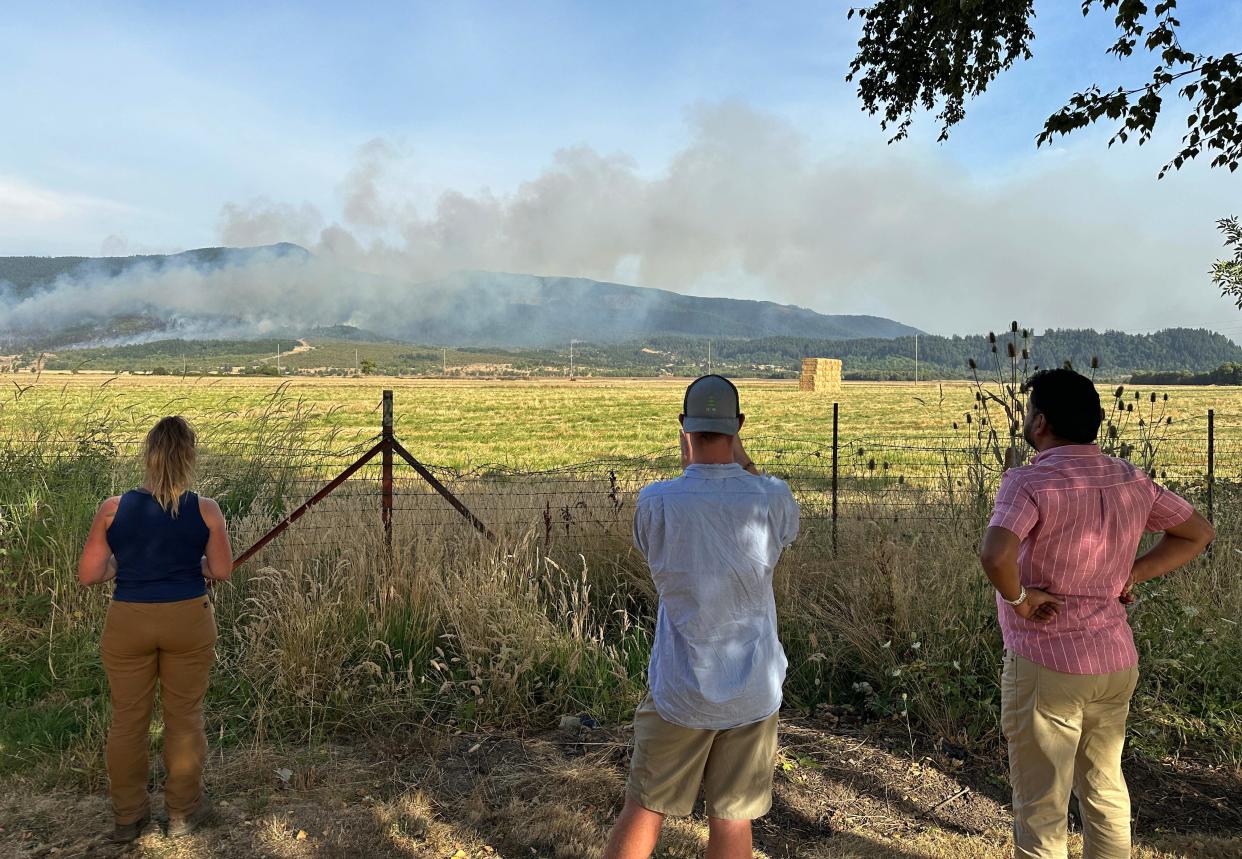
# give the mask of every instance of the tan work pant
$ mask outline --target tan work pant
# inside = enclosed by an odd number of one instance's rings
[[[1014,826],[1014,855],[1020,859],[1064,859],[1067,854],[1067,818],[1071,792],[1078,797],[1083,825],[1084,859],[1129,859],[1131,852],[1130,798],[1120,765],[1129,706],[1138,678],[1137,668],[1107,674],[1079,675],[1057,672],[1007,651],[1002,678],[1002,727],[1008,743]]]
[[[148,813],[149,726],[158,678],[164,719],[163,752],[166,773],[165,804],[169,817],[184,817],[195,810],[202,796],[202,770],[207,748],[203,717],[203,702],[214,657],[216,627],[211,602],[206,596],[170,603],[111,602],[101,642],[102,661],[108,678],[113,715],[107,742],[107,763],[115,822],[122,825],[138,821]]]

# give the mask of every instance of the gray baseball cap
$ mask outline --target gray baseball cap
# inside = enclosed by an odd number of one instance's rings
[[[683,406],[684,419],[683,428],[685,432],[711,432],[737,436],[739,429],[739,397],[736,387],[726,378],[713,374],[698,378],[686,388]]]

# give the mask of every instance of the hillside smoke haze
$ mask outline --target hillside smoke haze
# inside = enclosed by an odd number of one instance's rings
[[[1202,322],[1180,316],[1179,288],[1208,290],[1204,273],[1214,254],[1213,212],[1202,214],[1202,231],[1179,235],[1169,223],[1197,224],[1192,216],[1152,220],[1122,187],[1097,174],[1049,162],[1039,173],[979,183],[942,160],[905,159],[895,150],[882,162],[817,157],[806,139],[784,121],[733,102],[699,107],[690,114],[690,141],[657,176],[644,175],[632,159],[579,146],[561,150],[543,173],[508,193],[447,191],[425,212],[401,196],[393,178],[408,158],[390,141],[366,143],[339,189],[340,217],[332,220],[311,203],[258,199],[222,207],[217,238],[228,247],[292,242],[310,249],[312,256],[258,251],[224,264],[136,265],[117,278],[77,274],[32,291],[0,287],[0,332],[58,331],[124,315],[162,320],[180,337],[240,336],[345,323],[395,337],[410,336],[443,298],[419,285],[466,271],[518,272],[624,282],[685,293],[771,299],[833,313],[870,313],[947,333],[971,332],[974,320],[1024,318],[1038,325],[1140,326],[1157,313],[1170,324]],[[494,327],[497,306],[457,301],[449,309],[465,331]],[[534,286],[510,281],[517,302]]]
[[[219,235],[229,245],[295,241],[354,268],[415,280],[430,279],[464,268],[608,279],[686,293],[756,297],[834,312],[878,314],[947,334],[972,331],[980,319],[1005,320],[1017,316],[1044,324],[1150,328],[1155,320],[1189,322],[1175,293],[1180,287],[1210,292],[1205,273],[1218,248],[1213,212],[1196,205],[1196,176],[1175,176],[1156,187],[1170,199],[1163,213],[1154,213],[1134,181],[1118,182],[1090,167],[1048,153],[1035,171],[983,180],[972,178],[946,158],[911,157],[908,150],[888,149],[882,161],[817,155],[806,138],[780,118],[735,103],[701,106],[690,114],[690,141],[658,176],[648,177],[628,157],[577,146],[559,151],[546,171],[509,193],[447,191],[425,212],[385,194],[386,178],[402,162],[396,146],[380,139],[367,144],[340,188],[342,219],[330,222],[312,206],[259,200],[226,206]]]

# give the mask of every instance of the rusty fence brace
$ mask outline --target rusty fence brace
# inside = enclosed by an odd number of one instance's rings
[[[496,537],[479,518],[420,462],[397,441],[393,429],[393,392],[387,389],[383,393],[383,415],[380,441],[254,543],[234,560],[232,569],[236,570],[279,536],[313,507],[324,499],[377,456],[381,456],[381,520],[383,525],[386,551],[390,560],[392,556],[392,529],[394,484],[393,477],[394,453],[401,458],[481,534],[494,541]]]
[[[455,509],[478,531],[491,540],[496,540],[495,536],[480,519],[476,516],[421,463],[408,452],[400,442],[393,440],[392,449],[403,459],[438,493]]]

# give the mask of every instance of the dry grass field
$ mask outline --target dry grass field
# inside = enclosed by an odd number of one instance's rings
[[[524,468],[541,468],[619,456],[639,456],[674,447],[684,381],[607,380],[495,382],[364,378],[290,378],[285,382],[279,408],[284,413],[296,413],[309,434],[348,443],[377,433],[382,389],[395,389],[397,434],[410,449],[430,462],[443,465],[507,464]],[[98,374],[47,373],[38,378],[21,374],[0,377],[9,386],[0,395],[0,418],[6,429],[110,427],[119,435],[138,435],[161,414],[182,413],[198,424],[204,436],[244,434],[280,385],[269,378],[110,376]],[[833,403],[839,401],[841,438],[946,438],[974,402],[968,383],[846,383],[839,395],[800,393],[796,381],[740,381],[739,386],[752,437],[830,441]],[[1207,410],[1215,408],[1221,436],[1242,438],[1242,391],[1209,387],[1147,388],[1125,392],[1127,403],[1136,392],[1140,414],[1148,407],[1150,393],[1168,394],[1167,415],[1175,420],[1173,435],[1205,434]]]
[[[633,487],[610,488],[607,470],[567,472],[554,481],[484,469],[463,492],[493,523],[516,512],[495,544],[480,538],[437,499],[397,509],[391,558],[384,552],[373,484],[325,503],[213,593],[222,634],[207,714],[212,750],[209,785],[222,802],[222,827],[174,848],[153,830],[128,854],[105,848],[96,837],[107,822],[102,751],[109,711],[96,647],[107,596],[77,587],[73,565],[95,504],[135,479],[131,443],[158,414],[185,413],[220,452],[204,463],[204,485],[228,501],[236,547],[248,546],[326,474],[308,451],[344,449],[378,433],[381,389],[395,388],[397,437],[426,462],[461,468],[498,463],[528,470],[671,451],[683,382],[450,383],[400,380],[218,380],[47,374],[11,385],[0,405],[0,855],[105,857],[594,856],[621,797],[629,717],[642,692],[656,602],[648,576],[628,537]],[[999,642],[990,591],[977,566],[978,506],[937,487],[934,473],[914,487],[875,464],[877,440],[934,448],[972,404],[966,385],[847,384],[839,397],[853,504],[835,540],[826,520],[811,518],[776,576],[781,635],[790,659],[777,809],[756,831],[763,856],[1000,857],[1006,852],[1004,761],[997,728]],[[1183,573],[1145,588],[1131,619],[1145,664],[1127,754],[1142,857],[1242,856],[1242,669],[1242,634],[1233,609],[1242,599],[1237,498],[1242,394],[1218,389],[1169,389],[1167,454],[1199,469],[1207,408],[1218,412],[1218,542],[1214,553]],[[832,399],[798,393],[794,383],[740,383],[755,448],[771,455],[822,447],[831,435]],[[660,856],[693,856],[703,849],[703,819],[671,825]],[[556,730],[562,715],[589,715],[600,727],[568,735]]]

